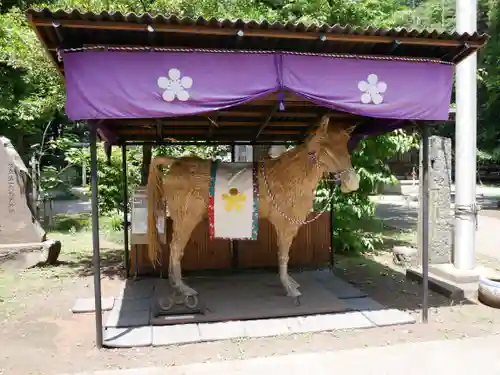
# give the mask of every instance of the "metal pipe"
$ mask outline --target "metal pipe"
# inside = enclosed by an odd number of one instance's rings
[[[333,269],[335,264],[334,247],[334,200],[333,195],[335,191],[335,185],[333,182],[329,181],[330,195],[331,198],[330,203],[329,227],[330,237],[330,266],[333,271]]]
[[[456,68],[456,102],[455,151],[455,202],[457,209],[455,213],[455,229],[453,263],[456,268],[462,270],[473,270],[475,266],[476,204],[476,192],[477,122],[477,54],[474,53],[458,64]],[[456,0],[456,29],[460,34],[465,32],[472,34],[477,30],[477,0]]]
[[[96,345],[99,349],[103,347],[102,307],[101,302],[101,281],[100,258],[99,227],[98,191],[97,160],[97,130],[96,124],[91,123],[90,134],[90,148],[91,170],[91,196],[92,218],[93,259],[94,285],[95,313]]]
[[[429,191],[429,127],[425,124],[423,124],[422,129],[422,205],[422,281],[422,291],[423,295],[422,306],[422,322],[427,323],[428,321],[428,283],[429,261]]]
[[[130,275],[130,264],[129,241],[129,234],[128,205],[128,192],[127,169],[127,147],[124,143],[122,146],[122,162],[123,184],[123,217],[124,245],[126,276],[128,279]]]

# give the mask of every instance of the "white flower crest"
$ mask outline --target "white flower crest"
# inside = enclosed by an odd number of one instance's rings
[[[368,81],[360,81],[358,84],[358,89],[364,93],[361,96],[361,102],[364,104],[374,103],[372,104],[378,105],[382,103],[384,98],[382,94],[386,92],[387,88],[387,84],[383,81],[379,81],[377,74],[369,74],[367,80]]]
[[[176,98],[181,101],[187,101],[190,97],[189,92],[186,90],[191,88],[193,84],[193,81],[191,77],[185,76],[181,78],[181,73],[179,69],[173,68],[168,71],[168,77],[159,77],[157,81],[158,87],[164,90],[162,95],[163,99],[167,102],[173,102]]]

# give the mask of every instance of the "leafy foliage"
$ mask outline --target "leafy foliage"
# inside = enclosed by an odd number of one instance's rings
[[[455,0],[171,0],[46,0],[46,5],[32,0],[8,0],[0,4],[0,134],[10,137],[25,160],[31,156],[31,146],[39,142],[49,122],[53,124],[46,136],[49,141],[42,151],[35,149],[43,165],[40,175],[45,191],[62,183],[62,171],[73,166],[90,166],[88,150],[72,146],[72,142],[83,137],[79,124],[70,124],[63,115],[64,91],[61,79],[42,49],[34,33],[28,25],[23,12],[29,6],[48,6],[53,9],[76,9],[93,12],[110,11],[163,14],[198,17],[235,18],[288,22],[347,24],[358,26],[435,28],[450,31],[455,27]],[[391,156],[415,146],[417,140],[413,135],[399,131],[362,141],[353,156],[353,162],[362,177],[360,191],[345,196],[335,189],[335,228],[336,248],[345,251],[361,251],[374,248],[381,239],[373,230],[370,218],[374,218],[374,209],[368,198],[378,184],[390,182],[393,178],[385,162]],[[492,37],[488,47],[482,54],[480,76],[480,124],[478,137],[479,155],[491,160],[500,156],[500,149],[497,141],[500,135],[499,118],[500,73],[498,59],[500,55],[499,0],[479,0],[478,26],[481,31],[488,30]],[[99,205],[102,212],[119,211],[124,180],[121,171],[121,151],[116,149],[112,152],[111,165],[107,164],[103,147],[98,147],[99,193]],[[223,158],[227,153],[227,147],[187,147],[156,148],[155,154],[178,156],[192,153],[205,158]],[[131,191],[140,181],[142,154],[140,148],[129,148],[128,185]],[[316,207],[321,207],[328,192],[327,186],[323,184],[318,190]],[[452,135],[452,129],[443,129]]]
[[[355,192],[347,194],[341,193],[339,187],[335,186],[333,199],[334,215],[334,245],[336,251],[353,253],[357,253],[372,250],[383,241],[378,221],[374,219],[375,208],[369,197],[380,184],[394,183],[395,180],[386,162],[396,154],[405,152],[418,145],[418,137],[413,134],[408,134],[402,130],[397,130],[389,134],[376,137],[370,137],[362,141],[352,156],[352,162],[361,177],[359,189]],[[317,210],[323,208],[330,194],[328,184],[323,182],[317,190],[315,208]]]

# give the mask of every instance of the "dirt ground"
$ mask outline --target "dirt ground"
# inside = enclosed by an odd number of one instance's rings
[[[56,374],[97,370],[174,365],[287,354],[291,353],[390,345],[397,343],[480,336],[500,332],[500,312],[481,305],[448,300],[433,293],[430,298],[430,323],[379,328],[341,331],[283,337],[227,341],[169,347],[108,350],[97,350],[94,346],[95,325],[93,314],[73,315],[69,310],[77,297],[92,296],[91,255],[89,250],[82,251],[77,249],[90,249],[91,239],[88,233],[63,236],[64,252],[60,266],[49,268],[34,268],[22,271],[11,269],[0,271],[0,336],[2,340],[0,347],[0,375]],[[374,256],[359,258],[337,258],[337,273],[356,285],[382,304],[410,311],[420,320],[421,286],[405,280],[402,270],[392,265],[390,253],[382,252]],[[103,296],[114,296],[121,283],[121,262],[122,246],[103,239]],[[481,259],[493,268],[498,266],[490,259]]]

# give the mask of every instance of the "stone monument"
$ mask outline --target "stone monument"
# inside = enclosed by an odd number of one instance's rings
[[[429,199],[428,214],[429,222],[428,231],[429,247],[429,289],[451,298],[461,299],[475,296],[477,292],[478,274],[459,272],[453,265],[454,214],[451,205],[451,170],[452,164],[451,139],[437,136],[430,136],[429,141],[429,155],[428,159],[429,181]],[[422,244],[423,208],[420,203],[418,218],[418,248],[417,257],[412,260],[414,267],[408,268],[406,274],[408,278],[420,281],[422,277]],[[419,201],[423,202],[423,177],[421,172],[419,178],[420,188]],[[422,146],[420,152],[420,171],[422,171]]]
[[[0,137],[0,245],[40,243],[44,240],[45,234],[42,228],[33,216],[28,204],[26,194],[26,181],[29,177],[28,170],[21,158],[8,138]]]
[[[451,186],[452,150],[451,139],[438,136],[431,136],[429,139],[429,151],[428,164],[429,176],[429,205],[428,209],[429,217],[429,264],[434,265],[452,263],[453,238],[453,225],[454,221],[453,212],[451,208]],[[418,218],[418,264],[421,264],[422,256],[422,236],[423,208],[420,203]],[[423,175],[419,172],[419,182],[420,188],[419,201],[423,203]],[[422,164],[422,146],[420,149],[420,166],[419,171],[423,171]]]

